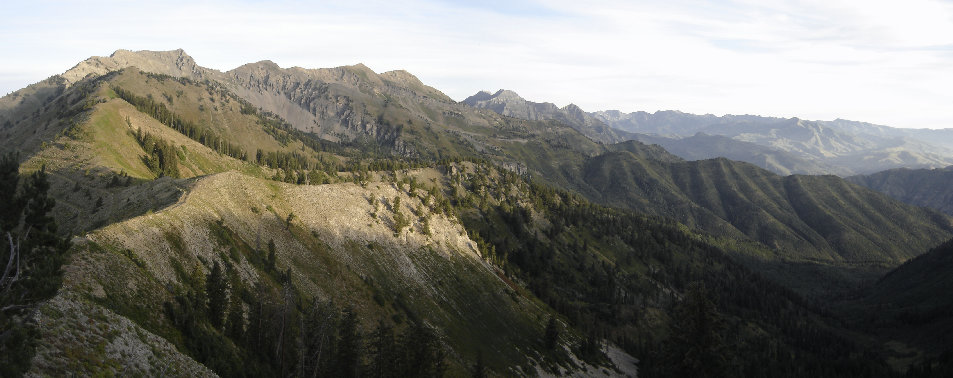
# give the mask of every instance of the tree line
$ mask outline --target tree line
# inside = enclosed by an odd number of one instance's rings
[[[135,137],[138,143],[147,154],[142,160],[149,170],[158,177],[167,176],[177,178],[180,176],[178,166],[179,157],[175,146],[163,139],[157,137],[147,132],[143,132],[141,128],[137,130]]]
[[[348,306],[340,306],[332,301],[304,297],[291,281],[290,271],[279,272],[274,265],[275,244],[269,240],[267,253],[262,251],[251,262],[265,273],[262,281],[250,287],[240,280],[232,263],[226,259],[222,265],[216,260],[205,275],[198,266],[189,273],[180,266],[176,268],[182,283],[173,299],[165,303],[166,314],[181,336],[179,343],[191,356],[222,376],[371,377],[441,377],[447,368],[445,346],[436,329],[421,321],[411,322],[401,328],[380,319],[372,329],[365,328],[355,311]]]
[[[53,296],[61,285],[62,273],[60,269],[70,245],[69,238],[57,235],[57,225],[50,214],[56,202],[49,195],[50,184],[44,167],[24,178],[20,178],[18,156],[12,153],[0,156],[0,235],[3,239],[0,261],[3,270],[0,279],[0,376],[21,376],[29,367],[35,348],[36,326],[25,321],[25,315],[34,309],[38,303]]]
[[[584,336],[575,347],[579,356],[600,360],[600,340],[607,339],[641,360],[640,371],[648,375],[679,376],[688,372],[695,376],[889,376],[894,373],[881,361],[871,358],[873,352],[837,331],[841,322],[788,289],[770,281],[732,260],[725,251],[687,232],[671,220],[647,217],[633,212],[593,204],[576,194],[533,182],[511,172],[480,164],[470,172],[451,173],[450,197],[467,230],[484,257],[524,284],[539,298],[565,316]],[[751,326],[767,332],[751,332]]]
[[[175,113],[168,109],[165,104],[154,100],[151,95],[144,97],[136,95],[118,86],[114,86],[110,88],[116,93],[118,97],[133,105],[137,110],[150,116],[167,126],[219,153],[238,159],[248,161],[248,155],[241,147],[226,140],[209,129],[201,127],[190,121],[184,120],[181,116],[177,117]]]

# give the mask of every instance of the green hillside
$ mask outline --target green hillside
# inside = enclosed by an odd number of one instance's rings
[[[953,236],[953,227],[946,217],[897,203],[878,194],[847,184],[833,177],[818,178],[803,176],[784,178],[743,163],[725,160],[685,162],[659,148],[632,141],[615,145],[596,144],[564,123],[505,117],[490,111],[457,104],[443,97],[385,79],[388,74],[379,75],[363,66],[316,70],[283,69],[272,64],[260,63],[230,71],[222,80],[232,87],[278,92],[314,116],[325,120],[316,124],[345,130],[351,141],[365,141],[375,137],[378,145],[389,149],[391,154],[422,158],[429,156],[486,160],[523,172],[557,187],[575,190],[595,202],[670,218],[716,235],[747,238],[759,242],[775,253],[771,259],[809,264],[809,268],[834,264],[862,272],[867,279]],[[253,96],[261,107],[292,116],[286,105]],[[381,140],[380,127],[390,125],[395,139]],[[292,122],[297,129],[307,129],[309,125]],[[436,139],[421,138],[432,134]],[[437,138],[446,144],[433,143]],[[376,125],[377,129],[360,125]]]
[[[370,370],[374,366],[374,334],[391,341],[387,369],[428,369],[456,376],[468,374],[477,359],[489,373],[522,375],[537,371],[616,371],[611,359],[585,357],[593,366],[573,356],[578,337],[573,327],[563,326],[556,346],[546,347],[541,341],[547,319],[560,319],[556,313],[482,260],[447,202],[440,202],[442,173],[433,169],[371,172],[351,146],[332,149],[351,158],[315,151],[282,123],[269,130],[270,118],[225,92],[213,92],[219,107],[209,123],[187,116],[195,101],[184,101],[194,92],[209,96],[208,85],[126,70],[88,80],[69,127],[31,153],[26,151],[21,171],[46,170],[52,183],[50,193],[57,201],[52,215],[77,236],[64,270],[64,286],[54,298],[39,307],[34,374],[49,374],[66,367],[78,373],[98,374],[124,367],[145,374],[283,375],[308,371],[341,374],[336,354],[327,354],[323,360],[309,360],[298,355],[309,332],[321,332],[342,349],[343,332],[308,328],[309,317],[327,313],[356,332],[359,349],[354,367]],[[246,320],[234,323],[211,316],[212,289],[207,285],[217,268],[226,278],[228,311]],[[393,180],[399,173],[429,184],[429,190]],[[269,323],[249,339],[255,319]],[[316,186],[281,183],[300,182],[352,182]],[[263,150],[262,157],[251,157],[244,151]],[[150,351],[129,356],[127,348]],[[351,173],[336,172],[345,165],[356,170]]]
[[[716,235],[750,238],[775,252],[775,260],[828,264],[834,263],[879,273],[953,236],[950,219],[891,201],[882,196],[844,183],[840,179],[802,176],[786,179],[750,165],[726,160],[684,162],[660,148],[632,141],[614,145],[596,144],[571,127],[556,121],[536,121],[502,116],[494,112],[458,104],[404,71],[378,74],[361,65],[327,69],[283,69],[270,62],[258,62],[224,73],[198,70],[193,76],[213,82],[217,81],[263,111],[286,117],[302,144],[316,136],[340,142],[351,150],[334,150],[352,161],[399,156],[420,160],[441,159],[486,160],[524,172],[555,186],[577,191],[592,201],[670,218]],[[329,147],[309,144],[315,150]]]
[[[182,324],[181,318],[196,304],[190,294],[204,289],[195,277],[206,278],[216,264],[222,266],[228,279],[230,307],[245,308],[245,316],[289,316],[287,329],[271,328],[259,331],[261,342],[294,348],[296,340],[307,331],[297,324],[298,318],[307,321],[311,303],[333,303],[354,312],[367,341],[379,322],[399,333],[425,323],[437,332],[435,342],[444,355],[448,375],[465,374],[477,355],[482,355],[487,368],[501,373],[510,369],[533,369],[532,360],[572,368],[565,356],[549,355],[537,344],[550,313],[524,293],[508,286],[480,259],[463,230],[444,214],[424,210],[428,229],[416,218],[398,234],[394,232],[395,211],[386,206],[395,198],[402,198],[401,214],[410,215],[422,202],[388,182],[373,182],[367,190],[355,184],[304,186],[276,183],[232,172],[213,175],[197,181],[180,203],[162,210],[120,222],[89,233],[75,248],[60,295],[69,307],[74,301],[103,308],[136,322],[139,332],[154,333],[219,374],[232,375],[257,371],[267,375],[283,375],[305,362],[290,352],[277,357],[243,344],[247,336],[233,335],[206,316]],[[82,340],[85,331],[64,329],[60,319],[50,318],[51,333],[41,332],[45,344],[68,343],[40,353],[44,359],[61,359],[65,350],[83,345],[70,344],[64,331]],[[220,352],[206,350],[206,343],[222,345]],[[266,314],[254,315],[255,306],[266,306]],[[281,332],[290,332],[287,341],[280,339]],[[572,341],[571,333],[566,333],[566,344]],[[371,202],[380,198],[377,211]]]
[[[67,370],[80,375],[275,376],[467,376],[482,371],[491,376],[564,375],[599,376],[649,375],[778,376],[889,376],[936,353],[939,343],[902,342],[917,349],[912,358],[896,359],[901,350],[870,328],[856,329],[849,325],[868,303],[842,301],[855,288],[953,236],[953,225],[945,215],[908,205],[833,176],[779,176],[749,164],[720,159],[687,162],[656,146],[632,141],[606,146],[559,122],[522,120],[459,104],[403,71],[378,74],[361,65],[319,70],[283,69],[270,62],[250,64],[225,73],[200,68],[180,51],[127,55],[148,61],[157,74],[122,66],[55,77],[0,99],[2,153],[18,151],[19,174],[49,177],[50,215],[73,244],[62,267],[62,287],[0,319],[35,346],[30,364],[16,365],[40,376]],[[3,182],[26,193],[36,190],[33,178]],[[180,62],[163,70],[162,56]],[[928,293],[940,287],[916,284]]]
[[[709,345],[718,349],[716,366],[711,366],[712,374],[784,376],[846,374],[888,374],[885,365],[855,357],[873,351],[857,342],[855,335],[838,328],[840,321],[792,291],[770,281],[730,257],[757,248],[697,234],[676,223],[596,205],[579,196],[542,185],[522,183],[514,174],[479,166],[459,182],[468,191],[458,191],[459,214],[472,237],[480,244],[483,255],[513,276],[519,277],[536,296],[557,310],[591,337],[606,337],[642,359],[642,371],[654,375],[680,375],[678,368],[692,362],[679,360],[677,340],[681,327],[693,320],[681,316],[678,309],[687,302],[693,287],[701,286],[716,309],[708,315],[719,320],[712,333],[725,344]],[[685,344],[700,347],[696,338]]]
[[[686,162],[661,162],[627,153],[608,153],[588,160],[581,170],[581,192],[600,202],[671,218],[714,235],[746,238],[761,243],[766,253],[746,254],[741,259],[781,283],[811,296],[828,296],[875,278],[889,269],[943,241],[953,231],[949,218],[936,212],[903,204],[834,176],[779,176],[749,164],[720,159]]]
[[[872,174],[848,177],[847,180],[883,193],[902,202],[934,209],[949,215],[953,213],[953,191],[948,190],[953,184],[953,169],[948,167],[943,169],[894,169]]]
[[[949,355],[953,350],[949,347],[953,341],[953,292],[953,242],[947,241],[924,254],[908,261],[857,293],[855,297],[838,305],[837,310],[859,328],[878,337],[886,346],[888,359],[892,364],[903,366],[913,361],[922,361],[912,367],[911,376],[943,376],[951,371]]]

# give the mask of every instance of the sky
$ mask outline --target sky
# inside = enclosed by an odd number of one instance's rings
[[[402,68],[459,101],[481,90],[511,89],[530,101],[574,104],[588,111],[616,109],[624,112],[674,110],[700,114],[748,114],[821,120],[840,118],[898,127],[953,128],[953,0],[819,0],[797,1],[763,0],[713,1],[678,0],[538,1],[434,1],[169,1],[164,3],[132,1],[38,1],[0,2],[0,96],[64,71],[88,57],[109,55],[116,50],[184,50],[202,66],[223,70],[266,59],[285,67],[319,68],[363,63],[378,73]]]

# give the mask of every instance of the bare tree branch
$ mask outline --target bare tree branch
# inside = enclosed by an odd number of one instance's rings
[[[10,252],[9,259],[3,274],[2,278],[0,278],[0,285],[4,285],[2,291],[6,291],[9,287],[7,283],[8,279],[12,283],[17,277],[10,277],[11,270],[13,269],[14,260],[17,260],[17,265],[19,265],[19,260],[18,256],[19,252],[19,237],[15,244],[10,231],[6,233],[10,248]]]
[[[0,312],[4,312],[14,310],[18,310],[31,307],[33,305],[29,304],[20,304],[18,305],[9,305],[2,308],[0,308]]]

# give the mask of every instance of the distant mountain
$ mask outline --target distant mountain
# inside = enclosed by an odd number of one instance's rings
[[[744,235],[769,247],[781,259],[798,259],[833,263],[894,265],[916,255],[919,251],[913,245],[924,250],[942,241],[942,237],[953,232],[949,219],[937,213],[907,206],[866,188],[851,184],[835,176],[780,176],[746,163],[731,161],[723,158],[688,162],[658,162],[627,152],[613,152],[587,159],[581,170],[581,190],[596,199],[613,206],[630,208],[675,219],[688,225],[719,234],[733,236]]]
[[[483,91],[469,97],[461,102],[474,107],[489,109],[501,115],[528,120],[554,120],[570,126],[593,140],[605,143],[613,143],[631,139],[624,132],[612,128],[602,121],[585,112],[573,103],[559,109],[555,104],[546,102],[538,103],[525,100],[513,91],[502,89],[493,94]]]
[[[937,213],[904,206],[879,194],[834,177],[780,176],[744,163],[722,159],[684,162],[667,152],[661,153],[641,143],[630,141],[608,146],[605,153],[573,156],[571,147],[557,155],[538,157],[540,153],[519,155],[517,159],[538,170],[541,177],[554,184],[576,190],[596,202],[675,219],[691,227],[734,238],[749,238],[768,247],[774,254],[755,259],[769,262],[766,266],[778,280],[805,293],[824,295],[811,281],[802,280],[804,274],[826,274],[828,279],[846,279],[837,285],[857,285],[942,241],[953,230],[949,219]],[[732,130],[734,136],[746,136],[754,141],[700,133],[686,138],[668,138],[646,135],[631,135],[651,143],[670,146],[675,155],[695,159],[724,152],[786,174],[797,168],[816,174],[834,172],[845,174],[852,171],[834,164],[803,157],[806,149],[820,155],[823,151],[847,152],[860,150],[869,142],[815,123],[798,120],[771,119],[774,134],[780,137],[769,146],[761,146],[770,138],[759,133],[762,117],[733,116],[738,122],[725,125],[722,130]],[[517,103],[518,96],[504,91],[494,97],[484,93],[474,97],[496,112],[506,112],[506,106],[491,105],[501,97]],[[818,269],[814,264],[838,266],[855,272],[836,278],[822,272],[806,273]],[[514,117],[539,117],[539,108],[552,110],[554,107],[534,106],[508,112]],[[674,123],[706,117],[669,112],[661,114],[673,119]],[[790,259],[811,264],[778,269],[776,263]],[[806,138],[797,145],[800,153],[783,151],[779,146]],[[545,161],[557,167],[547,169]],[[824,138],[806,136],[824,134]]]
[[[672,153],[687,160],[701,160],[722,157],[733,160],[747,162],[781,175],[800,174],[818,175],[823,174],[847,174],[849,170],[816,162],[779,149],[767,147],[750,142],[746,142],[719,135],[710,135],[700,132],[691,137],[675,138],[644,134],[632,134],[636,140],[649,144],[657,144]]]
[[[848,177],[847,180],[886,194],[901,201],[911,204],[935,209],[953,216],[953,166],[941,169],[893,169],[868,175],[854,176]]]
[[[935,129],[899,128],[862,122],[839,119],[832,121],[822,121],[823,124],[846,132],[850,132],[860,134],[867,134],[885,137],[906,137],[949,149],[953,149],[953,128]]]
[[[655,135],[675,139],[692,137],[700,132],[710,135],[723,136],[790,153],[797,157],[814,163],[819,167],[829,167],[828,173],[843,175],[870,173],[898,167],[917,168],[932,168],[943,167],[953,164],[953,139],[948,131],[911,131],[842,120],[828,122],[803,120],[795,118],[786,119],[746,115],[697,115],[672,111],[622,113],[618,111],[600,111],[591,114],[611,126],[632,133]],[[747,162],[760,164],[755,157]],[[695,148],[705,150],[705,146],[700,144]],[[792,167],[784,167],[789,171],[797,171]]]

